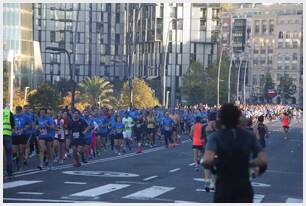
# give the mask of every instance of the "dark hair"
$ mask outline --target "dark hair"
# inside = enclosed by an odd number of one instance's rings
[[[196,117],[196,122],[199,123],[201,122],[201,117],[199,116]]]
[[[251,117],[249,118],[247,118],[247,125],[248,127],[252,126],[253,121]]]
[[[223,105],[222,104],[219,114],[221,124],[228,128],[236,127],[239,123],[239,119],[241,114],[241,112],[239,108],[233,104],[229,103],[227,103]]]
[[[18,112],[22,111],[22,107],[20,106],[16,106],[16,111]]]
[[[217,113],[213,111],[210,111],[208,116],[208,120],[211,121],[216,121],[217,115]]]
[[[258,117],[258,121],[262,123],[263,123],[264,120],[264,116],[262,115]]]

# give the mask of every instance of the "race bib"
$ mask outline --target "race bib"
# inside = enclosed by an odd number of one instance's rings
[[[43,128],[42,130],[41,128],[41,135],[47,135],[47,129]]]
[[[78,139],[80,137],[80,133],[78,132],[74,132],[73,134],[73,138],[76,139]]]
[[[22,135],[22,129],[17,129],[16,134],[19,135],[17,136]]]

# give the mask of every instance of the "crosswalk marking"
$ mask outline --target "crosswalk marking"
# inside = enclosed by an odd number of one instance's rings
[[[303,199],[291,198],[287,198],[286,203],[303,203]]]
[[[42,195],[45,193],[33,192],[17,192],[17,194],[22,194],[35,195]]]
[[[100,195],[108,193],[125,188],[131,185],[125,184],[108,184],[106,185],[105,185],[94,188],[80,192],[73,194],[69,195],[72,196],[90,197],[95,197]]]
[[[135,199],[142,200],[151,199],[161,195],[174,189],[176,188],[172,187],[167,187],[157,186],[154,186],[147,188],[143,190],[139,191],[135,193],[133,193],[122,198],[131,199]]]
[[[142,180],[146,181],[159,177],[157,176],[153,176],[149,177]]]
[[[253,202],[255,203],[259,203],[264,199],[264,195],[259,194],[255,194],[253,198]]]
[[[194,163],[190,163],[189,166],[194,166],[196,164]]]
[[[16,187],[27,185],[37,183],[42,182],[41,180],[33,181],[21,180],[19,180],[17,181],[4,183],[3,185],[3,189],[15,188]]]
[[[88,183],[85,182],[63,182],[66,184],[74,184],[83,185]]]
[[[181,170],[180,168],[176,168],[174,169],[173,169],[169,171],[170,173],[175,172]]]

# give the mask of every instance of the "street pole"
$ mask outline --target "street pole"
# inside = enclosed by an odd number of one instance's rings
[[[245,69],[244,76],[244,95],[243,93],[244,99],[244,106],[246,103],[246,94],[245,96],[246,88],[246,75],[247,71],[248,61],[246,61]]]
[[[167,60],[168,44],[168,38],[170,26],[171,22],[175,20],[173,19],[172,18],[169,22],[168,27],[166,38],[166,43],[164,51],[164,63],[163,67],[164,65],[163,72],[163,105],[165,108],[166,104],[166,68]]]
[[[169,107],[169,97],[170,91],[167,91],[166,104],[166,109],[170,108]]]
[[[239,58],[240,62],[238,71],[237,84],[237,93],[236,100],[238,101],[239,100],[238,96],[239,98],[239,86],[240,76],[240,72],[242,64],[242,58],[243,57]]]
[[[221,64],[223,52],[223,47],[221,47],[221,52],[219,62],[218,71],[217,86],[217,107],[219,106],[219,102],[220,90],[219,92],[220,88],[220,76]]]
[[[73,64],[72,79],[73,85],[72,94],[71,105],[71,109],[73,109],[74,108],[75,100],[76,82],[75,81],[75,73],[76,67],[75,69],[76,63],[76,47],[77,35],[78,27],[79,17],[80,5],[81,7],[80,3],[78,3],[78,7],[77,11],[76,22],[75,22],[76,24],[74,37],[73,52]]]
[[[231,87],[231,72],[233,57],[233,55],[231,55],[231,57],[229,69],[228,85],[228,103],[230,103],[230,99]]]
[[[13,57],[11,62],[10,73],[10,88],[9,86],[10,90],[10,111],[14,110],[13,109],[13,99],[14,83],[14,76],[15,78],[14,71],[14,61],[15,57]]]
[[[31,87],[25,87],[25,91],[24,100],[25,104],[27,101],[27,90]]]

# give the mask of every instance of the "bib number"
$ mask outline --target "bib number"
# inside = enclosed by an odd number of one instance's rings
[[[78,139],[80,137],[80,133],[78,132],[74,132],[73,134],[73,138],[76,139]]]
[[[41,128],[41,135],[47,135],[47,129],[43,128],[42,130]]]

